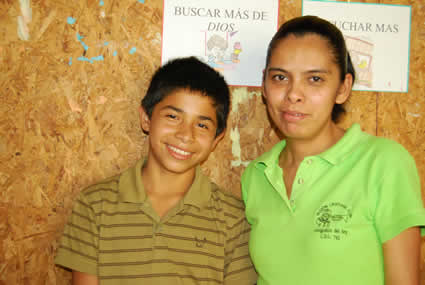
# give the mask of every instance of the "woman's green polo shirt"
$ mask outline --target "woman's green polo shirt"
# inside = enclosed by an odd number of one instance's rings
[[[382,244],[409,227],[425,225],[425,211],[421,198],[419,177],[413,158],[402,146],[391,140],[376,137],[362,132],[359,125],[355,124],[346,133],[342,139],[325,152],[314,156],[306,157],[300,165],[294,181],[291,197],[287,196],[281,169],[278,164],[279,155],[285,146],[285,140],[279,143],[248,166],[242,176],[242,193],[246,208],[247,219],[251,225],[250,246],[250,253],[259,276],[258,285],[292,284],[341,285],[384,285],[384,270]]]

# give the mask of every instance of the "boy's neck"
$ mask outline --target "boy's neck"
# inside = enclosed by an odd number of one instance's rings
[[[147,161],[141,172],[143,184],[145,192],[152,204],[152,206],[159,216],[162,217],[172,209],[183,198],[190,188],[195,178],[196,170],[195,168],[182,174],[169,172],[150,166]]]

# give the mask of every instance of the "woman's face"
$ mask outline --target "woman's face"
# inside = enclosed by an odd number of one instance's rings
[[[351,90],[352,79],[351,75],[346,75],[344,82],[340,81],[340,70],[335,62],[331,47],[325,39],[315,34],[307,34],[303,36],[289,35],[278,43],[272,52],[269,63],[266,69],[263,84],[263,93],[271,119],[287,139],[292,139],[310,140],[322,136],[329,135],[336,126],[331,119],[332,110],[335,103],[342,104],[347,100]]]

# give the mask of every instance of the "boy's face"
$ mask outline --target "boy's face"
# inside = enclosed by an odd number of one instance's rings
[[[181,89],[174,92],[167,96],[155,106],[150,119],[142,107],[140,109],[140,117],[143,130],[149,133],[149,152],[147,166],[151,166],[158,167],[160,171],[165,171],[169,173],[179,174],[190,173],[194,174],[196,166],[205,161],[214,148],[224,135],[224,131],[216,137],[217,122],[216,113],[216,109],[211,98],[203,96],[199,93],[185,89]]]

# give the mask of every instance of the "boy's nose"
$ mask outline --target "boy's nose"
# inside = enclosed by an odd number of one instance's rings
[[[180,127],[176,133],[176,137],[184,142],[189,142],[193,141],[194,135],[194,133],[191,125],[190,124],[182,123]]]

